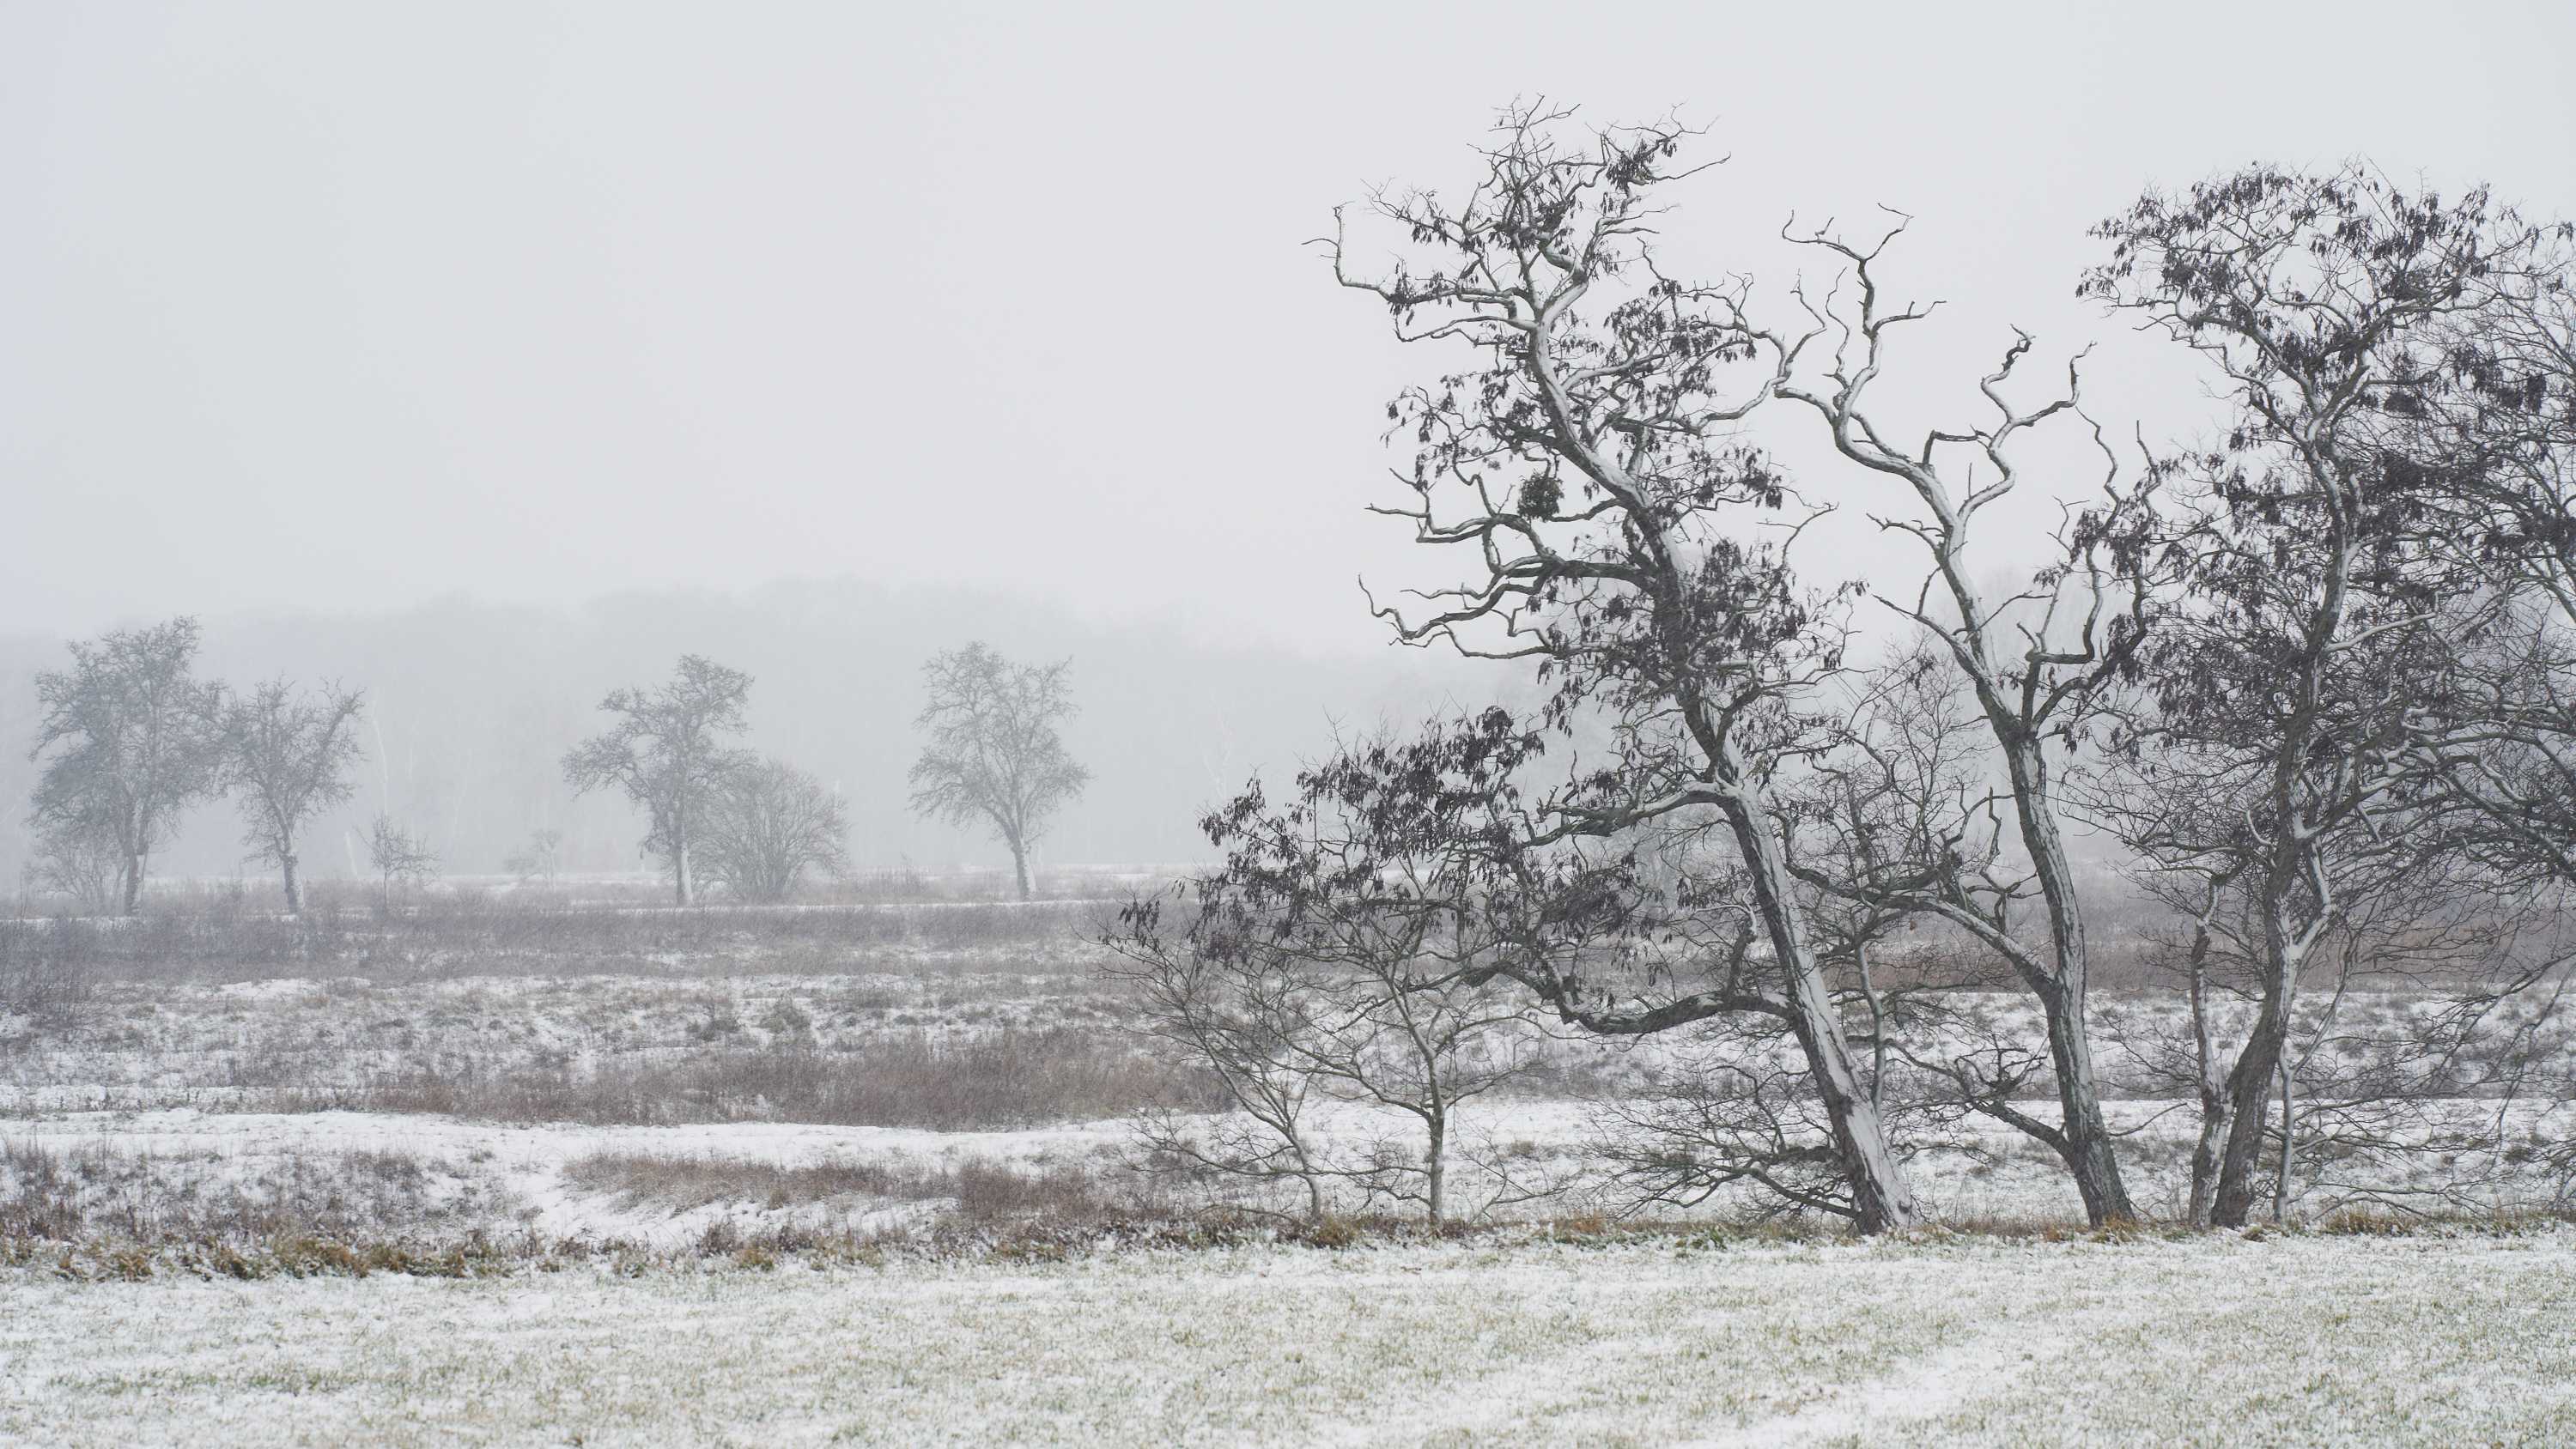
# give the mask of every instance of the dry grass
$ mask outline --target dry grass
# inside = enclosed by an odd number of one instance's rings
[[[979,1158],[933,1163],[893,1159],[841,1159],[798,1165],[735,1158],[610,1151],[575,1160],[564,1169],[567,1179],[589,1190],[617,1195],[629,1206],[651,1205],[681,1212],[717,1204],[749,1204],[772,1210],[851,1199],[885,1199],[906,1202],[945,1202],[970,1223],[1029,1220],[1059,1229],[1160,1212],[1130,1191],[1115,1191],[1095,1174],[1075,1165],[1008,1166]]]
[[[986,1036],[958,1038],[917,1031],[883,1034],[850,1049],[829,1049],[795,1040],[610,1058],[588,1067],[513,1060],[446,1071],[420,1070],[348,1088],[319,1088],[285,1094],[291,1107],[421,1113],[509,1122],[632,1125],[759,1121],[922,1128],[947,1131],[994,1130],[1125,1116],[1150,1105],[1212,1110],[1221,1104],[1212,1081],[1164,1066],[1112,1035],[1077,1028],[1004,1029]]]
[[[361,1239],[479,1227],[508,1219],[516,1205],[489,1182],[405,1151],[363,1151],[309,1156],[297,1154],[246,1169],[217,1157],[176,1159],[124,1152],[105,1145],[59,1150],[28,1142],[0,1142],[0,1240],[68,1242],[95,1239],[140,1243],[180,1241],[266,1241],[294,1237]]]
[[[187,978],[235,981],[268,977],[352,974],[384,978],[616,974],[684,977],[751,964],[769,974],[852,973],[875,961],[902,958],[912,970],[953,953],[971,952],[986,969],[1002,961],[1030,971],[1079,972],[1086,959],[1065,949],[1094,936],[1103,906],[1086,901],[899,903],[678,908],[575,902],[568,897],[470,890],[447,892],[388,911],[360,894],[318,888],[300,918],[223,895],[155,900],[135,919],[0,916],[0,985]]]

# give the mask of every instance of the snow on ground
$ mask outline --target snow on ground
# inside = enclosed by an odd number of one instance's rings
[[[392,1153],[418,1156],[444,1176],[483,1179],[502,1212],[486,1228],[663,1245],[693,1241],[714,1218],[732,1216],[748,1226],[820,1219],[842,1227],[872,1224],[828,1211],[772,1212],[752,1203],[710,1205],[679,1213],[574,1186],[565,1169],[580,1158],[611,1152],[804,1166],[839,1161],[948,1161],[977,1158],[1014,1165],[1083,1156],[1125,1141],[1124,1123],[1069,1124],[1011,1132],[961,1132],[777,1123],[698,1124],[657,1127],[492,1124],[435,1116],[333,1111],[287,1114],[166,1109],[135,1112],[64,1112],[0,1124],[0,1141],[68,1154],[101,1153],[205,1168],[194,1176],[254,1180],[276,1165]]]
[[[607,1153],[800,1167],[857,1162],[922,1166],[979,1160],[1018,1168],[1104,1166],[1128,1160],[1135,1139],[1125,1120],[1071,1123],[1003,1131],[964,1131],[760,1122],[657,1126],[509,1125],[425,1115],[340,1111],[288,1113],[167,1108],[140,1110],[60,1110],[0,1122],[0,1142],[64,1155],[107,1155],[146,1165],[164,1180],[254,1182],[300,1168],[329,1172],[332,1164],[394,1153],[418,1159],[432,1180],[475,1186],[486,1217],[477,1225],[450,1216],[443,1226],[668,1245],[693,1241],[717,1217],[743,1228],[878,1226],[878,1202],[692,1204],[680,1209],[583,1188],[568,1173],[578,1160]],[[2056,1170],[2025,1155],[1997,1171],[1970,1161],[1928,1157],[1916,1165],[1924,1199],[1946,1219],[2080,1219],[2077,1201]],[[1597,1130],[1587,1106],[1572,1102],[1523,1100],[1482,1104],[1465,1119],[1466,1147],[1510,1142],[1574,1167]],[[1399,1114],[1337,1105],[1316,1111],[1317,1139],[1362,1143],[1419,1131]],[[1609,1205],[1589,1188],[1576,1187],[1561,1198],[1515,1212],[1588,1212]],[[1471,1162],[1454,1168],[1456,1201],[1470,1212],[1489,1185]],[[2134,1173],[2143,1192],[2179,1189],[2142,1166]],[[1993,1146],[2017,1152],[2018,1141],[1998,1130]],[[2145,1116],[2146,1104],[2126,1104],[2116,1116]]]
[[[648,1272],[631,1278],[594,1268],[492,1279],[61,1282],[29,1274],[0,1280],[0,1439],[44,1444],[341,1444],[350,1442],[1356,1444],[2562,1444],[2576,1406],[2576,1233],[2513,1238],[2383,1239],[2285,1236],[2053,1243],[1969,1239],[1715,1247],[1702,1243],[1431,1245],[1332,1252],[1284,1247],[1104,1254],[1060,1264]]]

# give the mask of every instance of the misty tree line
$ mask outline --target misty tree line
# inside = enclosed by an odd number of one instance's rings
[[[72,667],[37,676],[40,722],[31,757],[43,765],[28,815],[38,843],[26,883],[100,912],[137,913],[154,852],[172,838],[187,810],[229,797],[243,814],[245,861],[277,869],[288,913],[304,909],[299,841],[319,814],[352,798],[364,693],[329,682],[306,690],[283,678],[239,690],[195,676],[200,626],[183,618],[71,644]],[[746,729],[750,676],[691,654],[661,686],[615,689],[599,705],[615,722],[564,755],[563,776],[577,794],[615,788],[647,815],[642,851],[669,874],[679,905],[693,904],[709,884],[742,901],[784,901],[809,877],[846,874],[849,821],[841,796],[804,770],[731,743]],[[1056,726],[1074,712],[1065,664],[1015,665],[979,641],[935,656],[924,665],[930,700],[917,719],[926,743],[911,771],[915,812],[961,824],[987,824],[1011,852],[1020,897],[1029,897],[1028,855],[1062,807],[1080,794],[1089,774],[1066,753]],[[438,854],[424,835],[380,812],[364,839],[381,901],[438,871]],[[560,833],[541,829],[503,864],[519,877],[551,876],[559,866]]]
[[[2534,1135],[2507,1109],[2571,1101],[2563,911],[2576,870],[2576,258],[2568,226],[2534,224],[2481,190],[2446,199],[2353,164],[2319,174],[2257,166],[2139,202],[2104,222],[2080,294],[2191,351],[2228,416],[2207,440],[2118,439],[2081,405],[2082,357],[2035,378],[2035,340],[2015,330],[1986,368],[1948,379],[1978,410],[1900,437],[1882,386],[1929,306],[1897,301],[1884,274],[1904,217],[1867,236],[1784,228],[1833,275],[1764,306],[1747,278],[1688,279],[1663,247],[1695,134],[1674,124],[1580,130],[1563,110],[1508,111],[1464,190],[1381,190],[1324,241],[1336,281],[1382,306],[1401,342],[1439,354],[1387,409],[1405,489],[1380,508],[1461,569],[1457,583],[1372,609],[1404,642],[1532,665],[1551,692],[1534,711],[1484,710],[1340,748],[1275,801],[1257,783],[1202,822],[1223,862],[1166,898],[1135,902],[1109,937],[1173,1051],[1214,1069],[1243,1111],[1217,1127],[1168,1118],[1152,1135],[1160,1161],[1205,1176],[1418,1203],[1438,1218],[1449,1109],[1511,1067],[1524,1011],[1579,1034],[1711,1043],[1694,1072],[1624,1097],[1621,1170],[1646,1198],[1681,1204],[1732,1191],[1885,1231],[1923,1221],[1911,1158],[1984,1127],[2022,1135],[2060,1167],[2095,1225],[2141,1215],[2101,1087],[2106,1051],[2198,1114],[2187,1217],[2240,1225],[2302,1181],[2395,1209],[2464,1204],[2525,1167],[2576,1180],[2564,1126]],[[2070,855],[2076,831],[2107,837],[2172,925],[2118,947],[2183,998],[2181,1025],[2107,1028],[2093,996],[2115,898]],[[1903,577],[1809,578],[1791,567],[1793,542],[1839,507],[1918,550]],[[1411,1150],[1335,1157],[1312,1125],[1321,1101],[1376,1102],[1421,1119]],[[1795,478],[1761,444],[1782,431],[1819,440],[1831,462]],[[2033,479],[2069,505],[2045,534],[2005,522]],[[2044,564],[1998,589],[1991,559],[2037,551]],[[2365,1173],[2368,1156],[2410,1158],[2426,1175]]]

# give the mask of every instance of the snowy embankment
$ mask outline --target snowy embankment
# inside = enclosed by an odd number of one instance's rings
[[[2565,1443],[2576,1401],[2576,1233],[2395,1240],[2311,1235],[2057,1243],[1976,1239],[1713,1247],[1667,1242],[1106,1253],[1061,1264],[668,1270],[621,1278],[599,1266],[465,1281],[399,1278],[71,1283],[25,1274],[0,1284],[0,1438],[53,1444],[526,1442],[763,1444],[1069,1442],[1126,1444]]]

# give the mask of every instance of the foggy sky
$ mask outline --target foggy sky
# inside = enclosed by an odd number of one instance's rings
[[[647,586],[739,588],[796,576],[1004,589],[1104,622],[1139,618],[1311,649],[1376,641],[1352,581],[1438,582],[1393,526],[1358,511],[1383,493],[1382,401],[1419,368],[1304,243],[1372,181],[1463,181],[1469,141],[1515,95],[1575,100],[1600,121],[1682,110],[1734,161],[1697,188],[1676,242],[1693,263],[1787,280],[1779,223],[1894,204],[1920,218],[1891,274],[1954,308],[1922,356],[1983,356],[2018,321],[2055,357],[2096,336],[2095,409],[2180,426],[2197,384],[2071,297],[2088,224],[2137,195],[2257,158],[2321,166],[2355,153],[2449,187],[2480,178],[2540,214],[2576,212],[2574,8],[2559,4],[1956,7],[1367,5],[78,5],[17,2],[0,13],[0,630],[58,636],[185,611],[393,609],[443,595],[562,604]]]

